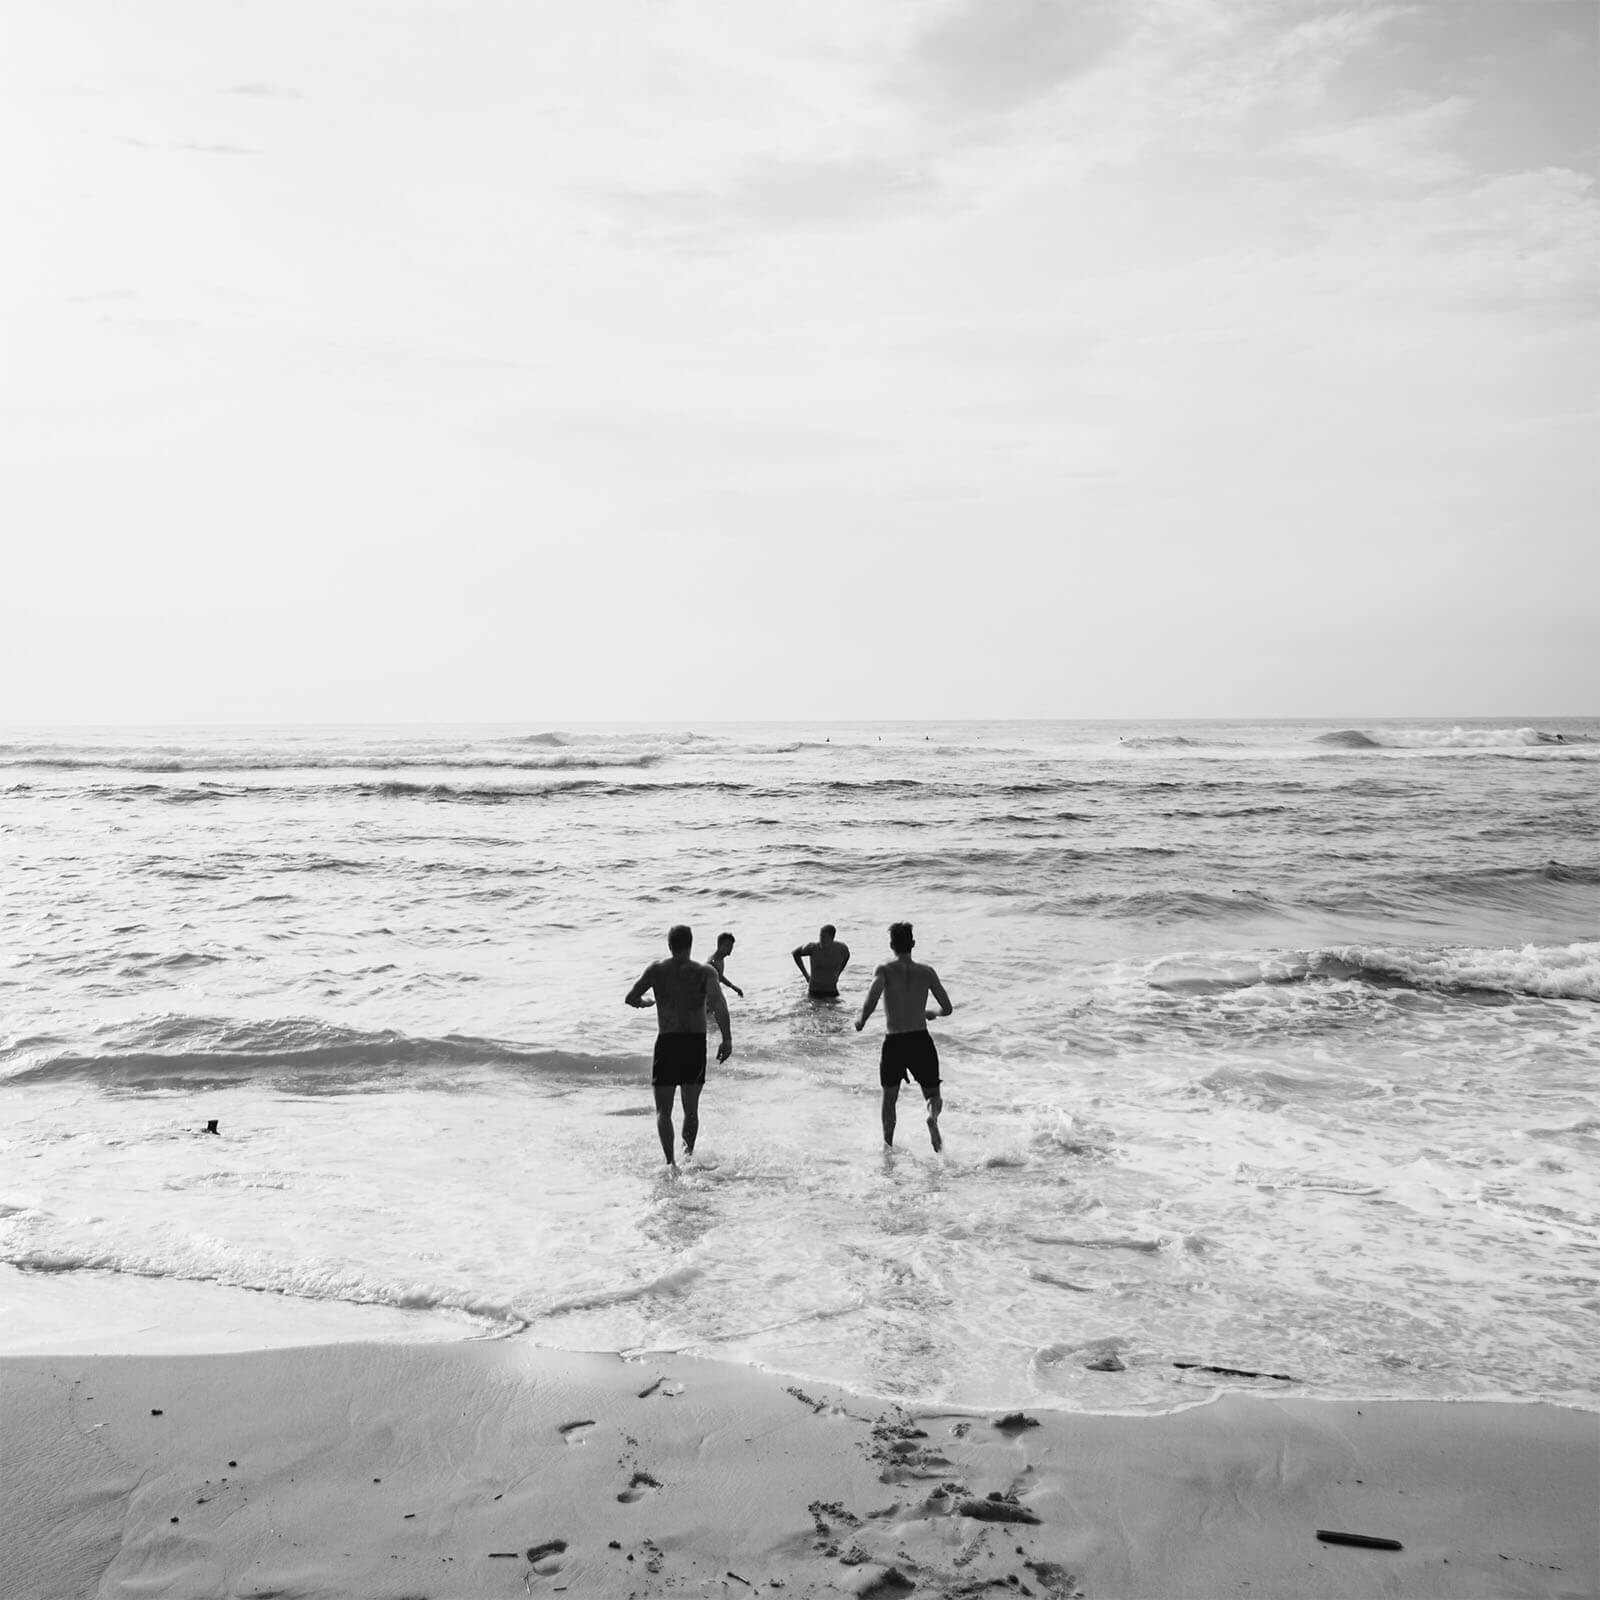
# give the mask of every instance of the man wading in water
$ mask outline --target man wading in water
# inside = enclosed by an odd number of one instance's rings
[[[943,1149],[938,1119],[942,1110],[938,1053],[925,1024],[939,1015],[949,1016],[954,1008],[933,968],[911,960],[914,943],[912,924],[898,921],[889,928],[890,945],[896,959],[878,967],[855,1027],[861,1032],[882,995],[884,999],[887,1027],[880,1060],[880,1083],[883,1091],[882,1122],[885,1146],[892,1147],[900,1082],[913,1076],[924,1093],[928,1109],[927,1124],[934,1151]],[[941,1011],[924,1010],[930,992],[939,1004]]]
[[[674,1093],[681,1090],[683,1114],[682,1132],[685,1156],[692,1156],[698,1132],[698,1104],[706,1073],[707,1014],[714,1016],[722,1035],[715,1058],[720,1065],[732,1054],[730,1017],[718,973],[711,967],[691,960],[692,931],[680,924],[668,932],[669,958],[651,964],[624,998],[629,1007],[657,1009],[658,1033],[654,1052],[652,1080],[660,1140],[668,1164],[676,1170],[672,1116]],[[642,998],[651,990],[655,1000]]]
[[[809,992],[812,998],[838,998],[838,978],[850,960],[850,951],[845,943],[836,939],[836,929],[832,924],[821,927],[819,940],[796,948],[791,955],[802,976],[807,979]],[[811,968],[807,970],[804,958],[810,958]]]

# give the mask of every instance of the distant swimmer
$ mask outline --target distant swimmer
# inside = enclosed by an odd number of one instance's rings
[[[722,1035],[715,1059],[720,1065],[732,1054],[731,1024],[717,969],[691,960],[692,932],[687,926],[676,925],[667,934],[670,958],[652,963],[624,998],[634,1008],[657,1008],[658,1031],[653,1060],[652,1082],[661,1144],[668,1164],[676,1169],[672,1115],[675,1092],[681,1090],[683,1114],[682,1134],[686,1156],[692,1156],[698,1133],[698,1104],[706,1073],[706,1024],[708,1011],[715,1019]],[[643,998],[653,990],[654,1001]]]
[[[723,932],[718,937],[715,951],[710,959],[709,965],[716,971],[721,985],[732,990],[743,999],[744,991],[725,975],[724,964],[733,951],[736,940],[732,932]]]
[[[795,948],[792,952],[793,961],[807,981],[810,995],[816,998],[838,998],[838,978],[850,961],[849,946],[836,938],[836,927],[825,924],[820,930],[819,940]],[[808,972],[806,962],[808,958],[811,964]]]
[[[885,1146],[892,1147],[896,1121],[896,1104],[901,1082],[913,1076],[924,1094],[928,1110],[927,1124],[934,1151],[943,1149],[938,1122],[942,1107],[938,1052],[925,1024],[938,1016],[949,1016],[954,1009],[934,969],[911,959],[914,942],[912,924],[898,921],[889,928],[890,946],[896,958],[878,967],[855,1027],[860,1032],[872,1014],[881,995],[884,999],[887,1025],[880,1061],[880,1084],[882,1088],[882,1122]],[[929,993],[939,1002],[940,1012],[925,1009]]]

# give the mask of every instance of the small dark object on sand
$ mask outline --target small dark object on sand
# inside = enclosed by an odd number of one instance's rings
[[[156,1417],[162,1416],[164,1414],[162,1410],[153,1408],[150,1414]]]
[[[548,1556],[564,1552],[567,1548],[567,1542],[562,1539],[554,1539],[529,1548],[526,1552],[526,1559],[531,1563],[536,1562]]]
[[[1318,1529],[1316,1533],[1317,1539],[1326,1543],[1339,1544],[1382,1550],[1402,1550],[1401,1542],[1386,1538]]]
[[[956,1509],[958,1515],[984,1521],[1035,1524],[1039,1524],[1041,1520],[1035,1513],[1015,1502],[1003,1500],[966,1499],[959,1502]]]
[[[1101,1372],[1117,1372],[1126,1370],[1125,1365],[1115,1354],[1110,1354],[1086,1363],[1086,1370]]]
[[[1004,1415],[993,1422],[996,1429],[1006,1432],[1019,1432],[1040,1426],[1038,1420],[1018,1411]]]
[[[210,1119],[207,1123],[204,1131],[208,1134],[219,1134],[219,1119]]]
[[[506,1552],[495,1551],[488,1553],[490,1559],[517,1559],[518,1553],[514,1551]]]
[[[726,1576],[748,1587],[752,1586],[749,1581],[731,1570],[727,1571]]]

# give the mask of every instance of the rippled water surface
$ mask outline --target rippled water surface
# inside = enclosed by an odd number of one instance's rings
[[[1600,722],[1514,724],[1049,724],[81,731],[0,733],[0,1348],[140,1347],[508,1333],[570,1347],[691,1349],[908,1396],[1122,1408],[1178,1405],[1220,1382],[1291,1385],[1204,1372],[1205,1366],[1284,1375],[1307,1393],[1547,1396],[1591,1405],[1600,1275]],[[729,928],[736,1054],[704,1092],[700,1165],[666,1178],[648,1101],[652,1019],[620,1000],[677,920],[694,926],[700,956]],[[853,1011],[902,916],[958,1007],[935,1031],[944,1061],[946,1151],[933,1155],[914,1104],[902,1101],[900,1149],[882,1152],[876,1068],[881,1022],[856,1035]],[[854,950],[839,1006],[809,1002],[788,953],[830,920]]]

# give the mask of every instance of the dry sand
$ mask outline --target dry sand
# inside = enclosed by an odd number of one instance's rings
[[[1168,1417],[1125,1417],[1036,1412],[1038,1426],[997,1427],[994,1414],[912,1409],[680,1355],[636,1361],[544,1351],[511,1341],[440,1346],[349,1345],[222,1355],[17,1357],[0,1362],[0,1591],[9,1600],[55,1597],[408,1597],[419,1600],[537,1595],[991,1595],[1164,1597],[1595,1596],[1599,1593],[1600,1416],[1539,1405],[1328,1402],[1235,1395]],[[1398,1539],[1400,1552],[1322,1545],[1319,1527]]]

